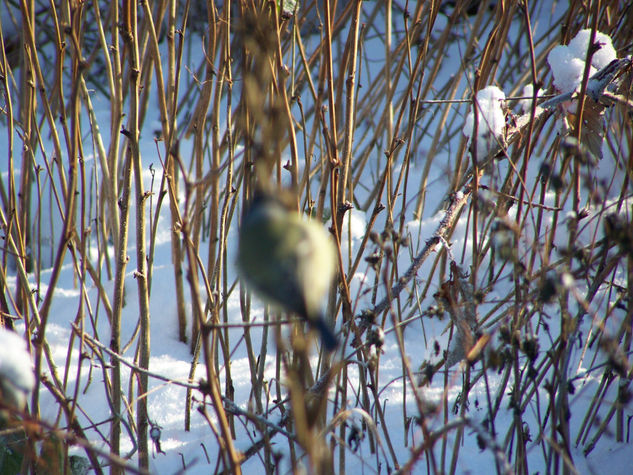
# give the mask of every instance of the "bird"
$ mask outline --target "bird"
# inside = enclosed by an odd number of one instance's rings
[[[280,198],[267,191],[256,190],[251,200],[244,208],[239,235],[237,268],[241,278],[262,300],[303,318],[318,332],[323,346],[329,351],[335,350],[338,345],[337,338],[325,320],[321,306],[336,273],[336,251],[331,238],[322,226],[305,219],[297,212],[286,206]]]

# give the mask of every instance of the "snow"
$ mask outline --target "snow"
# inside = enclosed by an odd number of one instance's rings
[[[35,377],[33,371],[33,365],[24,339],[17,334],[0,327],[0,388],[5,398],[5,401],[16,405],[21,408],[24,406],[28,395],[34,387],[35,383]]]
[[[594,53],[591,60],[592,67],[598,70],[606,66],[614,59],[616,59],[617,55],[610,37],[596,30],[594,42],[600,46]],[[574,57],[585,60],[587,55],[591,33],[591,29],[585,29],[578,32],[574,38],[568,43],[568,49]]]
[[[559,45],[553,48],[549,54],[547,59],[554,77],[554,85],[557,90],[564,93],[576,90],[580,86],[583,76],[591,32],[588,28],[580,31],[567,45]],[[594,42],[599,44],[599,49],[593,54],[589,76],[590,77],[596,72],[610,63],[617,56],[610,37],[596,30]]]
[[[472,139],[475,119],[475,114],[472,110],[468,115],[465,122],[463,130],[464,135],[472,140],[476,140],[477,148],[477,156],[481,158],[485,157],[490,151],[498,146],[505,130],[505,118],[504,105],[506,96],[502,90],[495,86],[488,86],[477,92],[473,107],[478,107],[478,116],[477,135],[476,139]]]
[[[552,49],[548,56],[548,62],[553,72],[554,78],[554,85],[559,91],[564,92],[572,91],[580,85],[582,78],[585,65],[584,59],[576,57],[572,51],[565,45],[558,45]]]
[[[519,102],[519,107],[520,111],[524,114],[529,114],[531,110],[532,104],[532,99],[521,99]],[[533,84],[527,84],[523,89],[521,95],[526,98],[533,98],[534,94]],[[544,92],[543,89],[539,89],[537,94],[537,98],[542,96]],[[538,111],[541,109],[537,106],[536,110]]]

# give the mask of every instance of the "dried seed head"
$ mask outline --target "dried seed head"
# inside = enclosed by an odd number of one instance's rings
[[[385,342],[385,338],[384,331],[381,327],[375,327],[371,329],[367,332],[366,343],[370,346],[374,346],[378,349],[382,348]]]

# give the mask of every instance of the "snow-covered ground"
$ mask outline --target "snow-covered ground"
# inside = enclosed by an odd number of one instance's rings
[[[169,206],[163,204],[158,223],[150,293],[151,335],[150,370],[173,382],[149,378],[148,411],[151,422],[160,427],[161,453],[152,453],[149,471],[160,474],[185,473],[197,474],[215,472],[219,447],[206,419],[193,407],[190,432],[184,429],[186,388],[172,382],[186,383],[193,362],[189,344],[179,342],[171,241]],[[489,443],[484,449],[480,431],[504,448],[515,416],[509,394],[514,380],[504,381],[502,371],[489,370],[481,377],[482,362],[477,363],[469,370],[471,381],[467,408],[461,409],[465,363],[435,374],[430,384],[416,389],[429,407],[424,417],[428,430],[438,431],[464,417],[463,438],[456,446],[457,429],[448,430],[434,445],[435,458],[448,461],[441,453],[459,451],[456,473],[493,473],[504,468]],[[77,394],[78,417],[92,443],[105,450],[111,413],[104,394],[104,371],[108,370],[88,346],[81,347],[71,327],[83,306],[85,332],[107,346],[111,330],[96,287],[90,279],[79,280],[74,263],[67,257],[56,285],[45,336],[59,374],[67,381],[66,394]],[[416,419],[420,417],[390,315],[384,324],[385,343],[379,356],[377,390],[385,421],[374,420],[379,447],[376,454],[371,451],[370,437],[366,435],[356,450],[347,449],[347,473],[383,473],[395,465],[384,440],[387,432],[398,464],[405,464],[425,438]],[[590,412],[605,372],[598,366],[606,356],[577,342],[571,343],[568,377],[575,388],[569,395],[572,460],[578,473],[629,474],[633,456],[627,430],[625,442],[616,442],[611,432],[604,435],[586,457],[583,453],[592,436],[576,442],[585,414]],[[394,210],[404,209],[405,234],[410,238],[409,247],[398,254],[398,271],[401,276],[444,218],[450,176],[444,171],[454,166],[454,154],[462,135],[456,135],[438,155],[428,178],[423,218],[413,218],[426,162],[418,156],[410,163],[404,207],[400,196]],[[429,306],[438,304],[432,295],[441,289],[438,275],[434,271],[435,253],[420,267],[415,280],[401,295],[403,306],[411,289],[425,287],[428,275],[434,275],[425,298],[405,308],[412,321],[401,327],[407,363],[421,379],[420,365],[437,363],[450,344],[450,319],[428,316]],[[546,384],[552,373],[539,380],[521,377],[526,392],[535,391],[522,414],[530,473],[548,473],[546,458],[552,427],[539,432],[550,402]],[[544,191],[541,207],[533,207],[514,246],[519,260],[549,231],[555,207],[562,206],[553,245],[561,249],[569,245],[568,225],[574,217],[571,200],[559,204],[552,189]],[[604,213],[617,205],[625,175],[615,157],[607,153],[593,168],[595,182],[607,181],[605,202],[587,207],[588,215],[580,223],[577,242],[587,244],[603,233]],[[512,268],[498,260],[491,269],[501,273],[478,307],[478,316],[494,315],[483,327],[491,336],[491,347],[502,348],[499,327],[511,317],[512,301],[503,301],[516,289]],[[243,410],[252,410],[251,373],[242,327],[228,329],[231,352],[230,362],[235,403]],[[162,171],[153,134],[159,122],[158,105],[151,100],[139,146],[143,160],[145,189],[157,191]],[[138,320],[135,244],[132,231],[129,246],[121,336],[122,345],[134,339]],[[546,353],[561,332],[560,305],[546,304],[531,328],[541,344],[536,366],[547,365]],[[239,286],[231,287],[237,278],[234,264],[239,220],[232,219],[228,233],[227,280],[232,290],[224,302],[229,323],[242,323]],[[451,237],[449,257],[467,274],[472,260],[472,234],[468,212],[463,213]],[[348,275],[355,314],[372,307],[371,292],[376,276],[370,265],[363,261],[354,275]],[[346,255],[355,256],[371,219],[372,205],[369,210],[353,209],[346,215],[342,241]],[[584,337],[618,298],[605,281],[591,300],[578,332]],[[568,269],[574,276],[566,282],[571,316],[581,310],[593,282]],[[328,407],[327,417],[330,422],[336,410],[360,408],[357,391],[361,382],[357,364],[348,364],[348,400]],[[65,427],[58,403],[46,388],[40,388],[41,419]],[[236,449],[246,450],[261,436],[251,424],[235,418]],[[271,390],[276,376],[275,332],[269,331],[264,379],[272,384],[267,406],[278,396]],[[484,141],[491,132],[497,139],[504,132],[497,120],[501,109],[477,114],[480,119],[493,121],[478,126],[478,136]],[[287,437],[277,433],[270,443],[280,455],[280,474],[291,471]],[[560,66],[573,63],[577,77],[582,54],[557,50],[549,60]],[[364,173],[368,188],[356,187],[358,203],[365,202],[380,170],[370,163]],[[481,185],[495,189],[510,165],[507,160],[494,163],[495,174],[483,176]],[[92,97],[98,121],[109,124],[109,103],[96,92]],[[45,295],[52,270],[44,267],[40,275],[29,275],[32,288]],[[615,383],[607,389],[606,400],[592,423],[598,425],[618,395]],[[530,192],[542,170],[540,161],[532,160],[524,174]],[[439,77],[447,80],[460,63],[457,43]],[[242,465],[244,473],[265,473],[263,458],[255,455]],[[616,333],[627,313],[617,308],[604,326]],[[626,270],[618,265],[608,280],[627,289]],[[264,305],[254,298],[251,321],[264,322]],[[493,426],[485,428],[491,401],[494,407],[497,396],[502,396]],[[99,162],[89,153],[84,165],[91,176],[99,175]],[[349,343],[336,352],[336,359],[357,358]],[[135,445],[124,427],[121,454],[132,451]],[[412,466],[413,473],[427,473],[429,460],[424,456]],[[254,349],[261,348],[262,327],[250,329]],[[101,285],[112,301],[114,283],[106,279],[103,264]],[[12,362],[0,351],[0,378],[12,377],[3,367]],[[180,155],[191,156],[192,141],[181,141]],[[136,342],[122,354],[127,361],[134,362]],[[125,395],[130,379],[130,369],[121,367]],[[499,197],[482,189],[477,199],[495,201]],[[194,382],[207,376],[203,363],[197,366]],[[7,138],[0,138],[0,157],[8,156]],[[202,262],[207,262],[207,241],[198,248]],[[16,289],[17,275],[6,275],[9,289]],[[275,424],[281,419],[280,411],[273,411],[266,417]],[[530,367],[524,354],[519,361],[522,375]],[[373,227],[379,232],[385,227],[384,212]],[[384,284],[378,285],[376,302],[385,297]],[[364,258],[378,250],[376,244],[368,244]],[[478,286],[485,289],[488,276],[478,275]],[[464,121],[470,106],[457,104]],[[478,139],[478,155],[484,155],[493,142],[482,148]],[[624,209],[631,210],[630,184]],[[511,450],[506,462],[513,466],[515,448]],[[50,139],[43,134],[43,147],[50,150]],[[2,162],[2,180],[6,183],[8,170]],[[427,143],[415,147],[419,154],[431,145]],[[472,133],[474,117],[463,127]],[[9,346],[13,340],[1,335],[0,341]],[[385,47],[370,53],[380,59]],[[633,415],[629,405],[623,406],[627,418]],[[24,335],[24,324],[17,322],[17,332]],[[105,126],[101,128],[106,142],[110,139]],[[545,223],[536,236],[537,220]],[[502,85],[498,85],[520,89],[526,84]],[[489,253],[480,269],[488,269]],[[54,250],[60,236],[51,236]],[[360,424],[360,412],[350,418]],[[191,60],[193,66],[202,57],[194,55]],[[394,164],[395,177],[403,165]],[[509,210],[508,218],[513,221],[515,209]],[[199,402],[203,396],[194,390],[194,397]],[[560,89],[573,89],[567,82]],[[551,78],[546,69],[540,76]],[[538,295],[530,288],[536,304]],[[567,59],[556,62],[557,54]],[[138,394],[132,394],[131,408]],[[71,451],[84,455],[79,447]],[[154,207],[147,214],[154,217]]]

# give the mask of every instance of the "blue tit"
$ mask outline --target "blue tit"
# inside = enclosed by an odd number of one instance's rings
[[[297,213],[287,208],[280,199],[263,191],[257,191],[252,200],[245,209],[239,234],[237,265],[241,277],[260,298],[304,319],[318,332],[325,348],[330,352],[337,347],[337,339],[325,320],[321,310],[324,298],[328,292],[336,271],[336,251],[330,236],[322,227],[315,223],[304,219]]]

